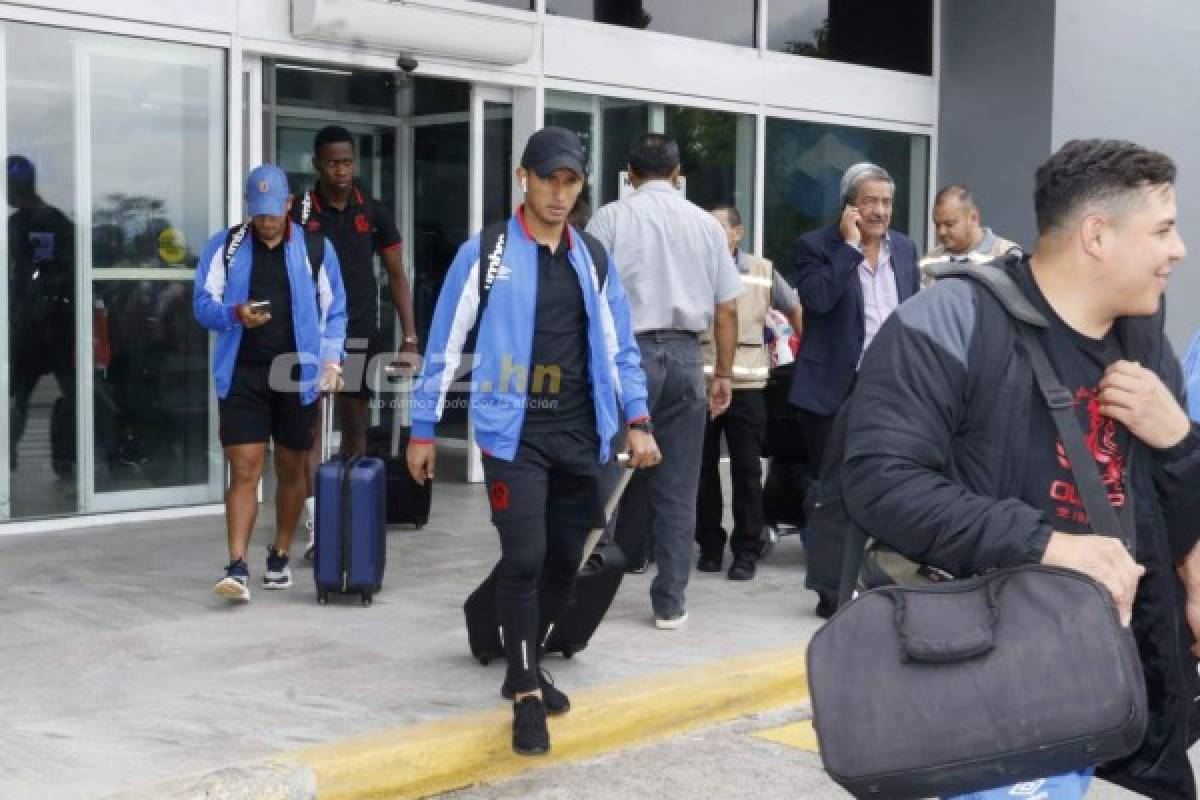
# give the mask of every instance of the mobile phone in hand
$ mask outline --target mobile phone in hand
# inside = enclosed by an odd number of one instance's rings
[[[256,312],[269,314],[271,309],[271,300],[262,300],[260,301],[254,301],[250,302],[249,306],[252,311]]]

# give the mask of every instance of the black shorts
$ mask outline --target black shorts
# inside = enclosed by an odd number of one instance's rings
[[[361,366],[354,370],[349,369],[350,365],[346,363],[344,373],[347,378],[347,385],[338,395],[369,401],[373,395],[370,380],[386,380],[385,376],[372,377],[366,372],[372,360],[383,351],[383,334],[372,321],[350,321],[347,326],[346,343],[345,347],[348,360],[352,358],[361,359]],[[354,372],[362,376],[355,385],[350,385],[354,380]],[[361,339],[366,341],[366,350],[363,349]],[[350,340],[360,340],[356,342],[352,345]]]
[[[305,451],[311,448],[318,414],[318,403],[303,405],[300,393],[275,391],[268,386],[270,365],[236,364],[229,391],[225,398],[219,400],[219,437],[223,446],[260,443],[273,439],[277,446],[292,450]]]

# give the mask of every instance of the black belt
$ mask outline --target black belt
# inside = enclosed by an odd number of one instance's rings
[[[683,338],[691,340],[698,340],[700,335],[698,332],[674,329],[654,329],[635,333],[635,337],[651,337],[655,339]]]

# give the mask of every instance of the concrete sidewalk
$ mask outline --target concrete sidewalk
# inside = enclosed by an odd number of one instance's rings
[[[296,588],[275,593],[258,590],[274,510],[264,504],[251,555],[253,601],[247,606],[231,607],[209,593],[225,561],[222,517],[37,536],[0,537],[2,653],[6,679],[0,693],[7,724],[0,733],[0,797],[100,797],[178,776],[252,762],[278,754],[384,730],[504,707],[498,692],[504,669],[498,663],[482,669],[468,654],[460,604],[499,555],[481,487],[450,483],[436,485],[432,520],[423,531],[397,530],[389,535],[388,577],[372,608],[354,602],[317,607],[309,568],[295,560]],[[694,574],[689,600],[690,623],[684,632],[662,632],[653,628],[648,595],[650,575],[629,576],[591,647],[570,660],[552,659],[546,665],[567,692],[807,641],[817,626],[814,595],[802,589],[801,543],[787,536],[751,583],[728,582],[723,575]]]

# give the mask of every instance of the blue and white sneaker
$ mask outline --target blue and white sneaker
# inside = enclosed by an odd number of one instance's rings
[[[292,587],[292,576],[289,564],[289,554],[276,550],[273,545],[268,545],[267,550],[266,571],[263,578],[263,589],[272,590],[286,589]]]
[[[250,592],[248,586],[249,573],[247,565],[244,560],[239,559],[233,561],[225,568],[226,576],[213,586],[213,592],[219,596],[229,600],[247,602],[250,598]]]

